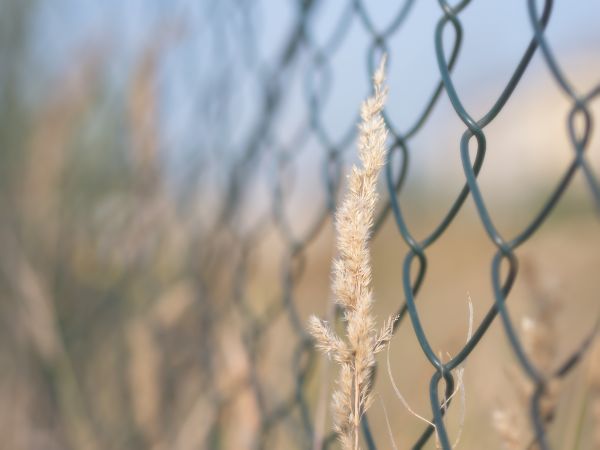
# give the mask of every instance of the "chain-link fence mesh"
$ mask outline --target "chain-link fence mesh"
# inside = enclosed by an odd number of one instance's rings
[[[334,213],[349,162],[354,159],[359,101],[369,94],[369,77],[384,52],[390,59],[390,104],[384,113],[391,137],[373,237],[376,302],[380,312],[398,312],[395,344],[404,355],[378,361],[376,381],[388,408],[401,401],[390,395],[388,372],[413,372],[423,383],[405,386],[405,397],[427,399],[429,425],[413,418],[401,447],[451,449],[457,429],[482,426],[473,420],[457,424],[451,410],[461,408],[455,394],[457,369],[474,359],[495,325],[508,340],[525,383],[529,382],[527,416],[531,423],[517,448],[551,448],[546,430],[561,413],[546,404],[555,381],[572,373],[593,342],[597,313],[593,276],[598,233],[587,218],[582,233],[584,262],[561,275],[586,288],[591,300],[571,299],[589,310],[579,331],[564,339],[559,329],[560,355],[543,368],[527,347],[508,308],[520,277],[543,302],[556,293],[536,284],[538,268],[519,270],[520,253],[536,236],[573,190],[593,201],[587,212],[600,208],[600,186],[588,154],[594,145],[592,108],[600,90],[593,64],[583,70],[596,83],[583,92],[573,83],[546,36],[555,19],[552,0],[510,6],[528,20],[527,40],[497,93],[477,102],[454,83],[469,32],[462,19],[477,2],[438,2],[429,60],[435,64],[429,74],[409,64],[397,48],[410,46],[413,15],[418,3],[410,0],[383,6],[376,21],[367,2],[352,0],[327,6],[317,0],[295,0],[285,7],[233,0],[181,6],[174,19],[156,19],[126,69],[111,67],[102,45],[78,58],[44,107],[24,121],[27,132],[15,137],[8,124],[29,107],[27,100],[13,101],[26,61],[3,73],[3,143],[13,145],[3,153],[4,180],[2,286],[5,366],[18,368],[3,377],[4,398],[19,397],[11,420],[26,432],[11,431],[6,448],[334,448],[337,444],[330,426],[328,403],[335,372],[315,350],[305,327],[312,312],[336,320],[336,311],[328,293]],[[498,152],[507,154],[499,176],[517,170],[529,141],[516,135],[511,153],[487,135],[514,97],[543,100],[519,90],[536,57],[538,69],[569,102],[562,133],[568,140],[568,158],[536,178],[531,168],[519,189],[500,183],[510,200],[500,215],[519,216],[509,227],[488,208],[498,197],[477,181]],[[391,439],[403,434],[404,421],[382,411],[379,399],[361,423],[365,448],[389,448]],[[464,297],[455,301],[444,293],[465,258],[477,262],[479,271],[465,274]],[[490,302],[477,298],[473,333],[465,345],[467,291],[484,292]],[[115,106],[115,96],[94,93],[103,89],[98,68],[108,66],[106,78],[115,77],[125,106]],[[454,184],[428,172],[428,165],[461,164],[462,178]],[[418,90],[431,81],[426,95],[412,97],[408,114],[394,76]],[[539,135],[551,132],[532,118],[532,124],[510,124],[501,130]],[[472,371],[501,360],[489,344]],[[543,187],[525,207],[513,206],[535,182]],[[479,411],[496,409],[499,402],[481,394]],[[416,150],[434,142],[444,150],[421,157]],[[271,15],[273,31],[261,34],[262,17]],[[445,121],[455,123],[459,135],[445,130]],[[435,118],[435,110],[445,106],[452,113]],[[476,225],[460,220],[468,214],[479,219]],[[497,378],[480,383],[492,392]],[[349,41],[352,46],[353,60],[342,49]],[[561,404],[573,417],[577,406]],[[378,266],[377,256],[395,255]],[[401,347],[411,339],[417,352]],[[506,385],[493,395],[505,397]],[[107,136],[98,129],[120,130]],[[495,36],[498,48],[507,36]]]

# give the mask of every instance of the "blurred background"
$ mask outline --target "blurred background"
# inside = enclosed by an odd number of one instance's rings
[[[407,157],[396,151],[390,162],[394,180],[405,166],[407,179],[397,194],[413,236],[422,240],[438,225],[465,181],[458,145],[464,129],[444,91],[422,124],[416,125],[441,78],[433,44],[435,28],[443,13],[437,2],[220,0],[0,0],[0,449],[281,449],[333,447],[327,403],[335,371],[312,349],[304,330],[309,314],[331,318],[330,265],[335,254],[332,214],[344,188],[345,173],[356,159],[355,136],[360,102],[369,94],[372,69],[387,50],[389,95],[386,118],[394,136],[410,133]],[[568,137],[567,117],[573,103],[560,89],[540,54],[536,54],[507,105],[485,131],[489,149],[478,182],[499,232],[509,240],[527,226],[566,171],[575,154]],[[596,206],[581,172],[543,225],[516,253],[522,267],[509,299],[509,310],[517,327],[526,316],[546,321],[552,366],[574,353],[598,317],[598,269],[600,265],[600,232]],[[468,297],[472,298],[476,325],[494,303],[489,270],[495,247],[486,234],[470,198],[453,223],[427,251],[428,271],[418,298],[419,314],[434,349],[452,356],[464,345],[468,327]],[[525,3],[476,0],[459,15],[465,33],[453,76],[462,103],[473,117],[480,118],[500,95],[533,35]],[[526,414],[527,406],[519,403],[520,371],[499,321],[495,322],[465,364],[466,415],[451,407],[447,420],[451,438],[463,433],[458,448],[502,448],[502,438],[493,426],[493,412],[503,408]],[[555,4],[545,36],[577,93],[587,93],[600,80],[600,3],[581,0]],[[585,401],[597,387],[590,380],[588,354],[561,383],[557,409],[549,430],[554,448],[592,449],[600,415]],[[376,314],[385,317],[403,305],[402,264],[408,249],[389,210],[390,195],[382,178],[379,222],[372,241]],[[379,448],[410,448],[426,427],[396,398],[384,355],[380,359],[369,423]],[[391,343],[389,369],[397,386],[414,411],[429,418],[429,379],[434,371],[421,351],[409,321],[403,321]],[[591,167],[600,167],[600,138],[593,132],[587,152]],[[442,35],[449,54],[454,37],[450,26]],[[599,117],[599,102],[588,104],[593,117]]]

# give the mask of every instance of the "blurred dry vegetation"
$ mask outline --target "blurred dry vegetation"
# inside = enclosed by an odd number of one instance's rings
[[[214,238],[209,249],[201,227],[196,225],[197,207],[180,212],[166,189],[159,154],[159,116],[156,86],[157,60],[178,34],[169,25],[157,30],[133,65],[122,92],[116,94],[106,80],[105,66],[110,50],[86,44],[53,79],[39,79],[25,72],[35,69],[26,52],[35,2],[5,1],[0,15],[2,35],[1,102],[1,137],[0,288],[2,314],[0,388],[2,449],[201,448],[202,424],[210,426],[207,404],[212,400],[200,393],[212,392],[213,374],[225,352],[215,352],[215,341],[226,328],[213,329],[223,305],[208,301],[208,290],[219,289],[217,248],[222,250]],[[46,87],[41,98],[28,99],[29,83],[43,83]],[[221,371],[220,383],[233,384],[235,371]],[[112,95],[120,95],[119,103],[107,108],[104,102]],[[233,364],[240,364],[232,352]]]
[[[243,220],[263,208],[265,187],[238,186],[238,195],[228,198],[219,177],[236,176],[242,166],[218,165],[230,156],[220,153],[201,155],[188,170],[198,178],[182,190],[173,188],[164,160],[169,151],[160,123],[165,113],[159,92],[160,60],[191,31],[181,19],[160,21],[133,60],[122,83],[114,85],[108,70],[112,46],[87,41],[51,76],[38,75],[29,47],[36,1],[3,0],[0,10],[0,384],[0,449],[154,449],[253,448],[257,441],[271,448],[305,448],[302,411],[294,403],[298,372],[305,355],[298,352],[294,318],[281,312],[287,300],[296,304],[302,326],[309,314],[327,315],[333,228],[327,210],[319,234],[298,252],[286,231],[286,216],[303,215],[293,226],[312,220],[311,204],[294,213],[276,208],[251,226]],[[534,308],[531,298],[547,289],[562,302],[555,353],[567,355],[591,327],[598,313],[597,273],[600,262],[600,229],[582,186],[519,255],[543,281],[531,282],[533,275],[520,277],[509,301],[515,318]],[[467,326],[467,290],[474,300],[476,324],[492,303],[488,272],[492,249],[470,205],[464,216],[430,252],[430,272],[421,294],[422,320],[439,350],[451,353],[464,342]],[[499,448],[499,440],[491,429],[492,409],[505,401],[512,358],[499,324],[495,324],[468,362],[465,374],[468,413],[463,427],[463,448]],[[402,302],[400,269],[406,249],[389,219],[373,241],[376,315],[385,318]],[[426,393],[431,371],[407,322],[392,340],[392,370],[410,405],[426,416],[429,407]],[[382,357],[375,393],[385,400],[398,448],[407,448],[424,428],[393,396]],[[569,377],[560,397],[561,407],[553,433],[558,443],[571,440],[586,389],[584,364]],[[228,77],[221,77],[223,97],[215,96],[213,85],[200,95],[202,115],[195,126],[210,139],[211,112],[226,100]],[[407,200],[413,223],[428,231],[445,205],[423,206],[424,199]],[[317,407],[324,360],[316,357],[305,386],[311,416]],[[370,423],[383,448],[390,446],[380,401],[376,399]],[[285,188],[301,192],[307,180],[292,182],[285,167],[276,175],[286,179]],[[593,425],[586,422],[582,448],[591,448]],[[450,413],[449,428],[453,434],[460,425]],[[529,209],[529,203],[515,211],[516,220]],[[262,162],[256,172],[274,168]],[[244,198],[249,193],[260,192],[255,200]],[[270,422],[281,414],[281,423]]]

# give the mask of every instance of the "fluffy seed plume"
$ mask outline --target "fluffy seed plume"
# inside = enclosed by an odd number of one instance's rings
[[[340,364],[340,372],[333,398],[333,408],[334,426],[344,449],[359,450],[359,422],[372,401],[371,382],[375,365],[375,354],[384,349],[391,338],[395,317],[388,319],[381,331],[377,333],[371,311],[373,296],[371,288],[371,271],[369,241],[375,208],[378,197],[376,187],[377,178],[385,160],[387,132],[381,112],[387,95],[387,89],[384,85],[385,55],[373,77],[374,95],[364,101],[361,108],[361,122],[359,126],[358,151],[362,167],[353,167],[348,180],[348,191],[336,214],[337,247],[339,255],[333,266],[333,291],[336,301],[343,309],[346,332],[345,340],[338,336],[327,323],[315,317],[310,317],[309,330],[316,342],[317,347]]]

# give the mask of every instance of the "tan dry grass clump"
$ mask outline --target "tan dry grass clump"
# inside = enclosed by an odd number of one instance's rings
[[[387,95],[387,88],[383,87],[385,56],[373,77],[374,95],[362,103],[358,147],[362,167],[353,166],[349,179],[349,189],[336,214],[337,246],[339,254],[333,266],[333,290],[336,302],[343,309],[346,332],[346,340],[339,337],[326,322],[314,316],[310,319],[309,330],[316,341],[316,346],[341,365],[336,390],[333,395],[333,412],[334,426],[344,449],[359,449],[359,427],[361,418],[372,402],[372,380],[375,364],[375,354],[381,351],[392,337],[393,318],[389,318],[381,331],[377,333],[371,311],[373,296],[371,288],[371,271],[369,241],[375,208],[378,197],[376,187],[377,178],[385,160],[387,132],[381,112]]]
[[[552,376],[558,353],[559,336],[557,330],[557,318],[562,302],[556,292],[558,287],[551,285],[550,281],[543,282],[539,280],[534,267],[526,263],[524,270],[524,275],[532,295],[533,314],[522,318],[521,322],[523,345],[529,357],[537,369],[548,378],[545,392],[541,399],[540,408],[543,421],[547,424],[552,421],[560,392],[560,380]],[[501,402],[501,406],[493,412],[492,423],[499,437],[504,450],[521,450],[525,442],[531,442],[534,438],[530,424],[529,411],[531,399],[535,387],[516,366],[512,366],[507,369],[514,386],[514,402],[507,401]],[[535,442],[528,447],[532,450],[537,450],[540,446]]]
[[[592,439],[593,445],[593,449],[600,450],[600,341],[597,340],[591,350],[590,361],[588,369],[588,381],[590,392],[589,392],[591,404],[591,412],[593,427],[593,435]]]

